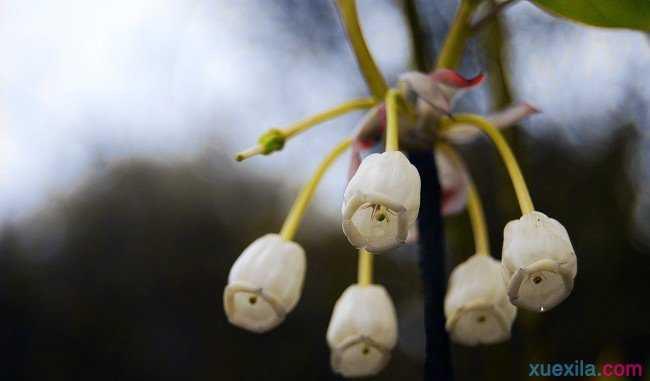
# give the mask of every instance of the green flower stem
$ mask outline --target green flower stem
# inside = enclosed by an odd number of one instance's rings
[[[460,113],[462,114],[453,114],[453,119],[445,117],[441,122],[441,127],[443,131],[447,129],[452,129],[457,125],[469,124],[474,126],[482,131],[492,140],[496,147],[504,162],[512,181],[522,214],[526,214],[535,210],[532,200],[520,168],[508,144],[500,131],[484,118],[477,115]]]
[[[461,0],[459,9],[451,26],[443,46],[439,54],[436,68],[446,68],[453,69],[457,67],[460,63],[467,39],[471,33],[470,26],[470,19],[478,3],[473,0]]]
[[[398,100],[400,96],[399,90],[394,89],[390,89],[386,97],[386,138],[386,151],[395,151],[399,150],[399,129]]]
[[[351,45],[362,73],[371,92],[376,99],[382,99],[388,90],[388,87],[384,78],[373,58],[367,46],[359,23],[355,0],[335,0]]]
[[[317,188],[319,183],[323,176],[337,158],[351,146],[352,138],[346,138],[335,147],[324,159],[314,173],[312,177],[307,184],[303,187],[295,201],[282,227],[280,234],[285,240],[292,240],[299,226],[303,216]]]
[[[261,136],[257,145],[238,153],[235,158],[238,161],[242,161],[256,155],[267,155],[278,150],[282,149],[287,140],[317,125],[334,118],[354,111],[372,108],[378,103],[374,98],[360,98],[348,101],[319,113],[306,118],[283,129],[272,129],[267,131]]]
[[[305,131],[314,126],[334,118],[357,110],[368,109],[373,107],[378,103],[374,98],[361,98],[359,99],[354,99],[343,103],[320,113],[316,114],[285,128],[283,131],[287,139]]]
[[[373,254],[364,249],[360,249],[358,255],[358,277],[357,284],[361,286],[367,286],[372,284],[373,280]]]

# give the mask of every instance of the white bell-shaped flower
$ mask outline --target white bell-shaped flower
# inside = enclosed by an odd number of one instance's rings
[[[347,377],[357,377],[370,376],[376,374],[384,368],[390,358],[391,351],[397,343],[397,320],[394,306],[390,297],[383,286],[375,285],[364,286],[353,285],[347,288],[336,303],[327,332],[327,339],[331,352],[331,363],[333,370]]]
[[[501,263],[487,255],[474,255],[454,269],[450,277],[447,294],[445,298],[444,307],[447,321],[446,328],[454,342],[466,345],[491,344],[502,342],[509,339],[512,325],[515,319],[517,310],[510,302],[502,275]]]
[[[387,250],[405,242],[409,229],[416,221],[420,203],[420,177],[418,171],[409,161],[404,154],[398,151],[392,151],[379,154],[372,154],[364,159],[355,174],[349,182],[345,191],[342,209],[343,221],[343,231],[352,245],[358,248],[364,248],[372,252]]]
[[[508,282],[508,292],[511,302],[517,306],[530,310],[541,312],[549,310],[565,299],[573,289],[573,282],[577,272],[577,260],[566,229],[557,221],[537,211],[533,211],[524,215],[518,220],[509,222],[504,229],[504,239],[502,255],[503,270]]]
[[[297,303],[301,294],[306,266],[305,253],[301,246],[294,242],[285,240],[277,234],[268,234],[256,240],[246,248],[233,265],[230,272],[228,282],[223,295],[225,312],[230,322],[239,327],[258,333],[266,332],[280,324]]]

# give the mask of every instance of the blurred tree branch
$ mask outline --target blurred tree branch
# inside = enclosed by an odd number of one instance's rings
[[[433,37],[429,31],[424,28],[418,12],[416,0],[404,0],[403,3],[404,12],[408,22],[413,44],[413,56],[415,65],[418,71],[426,72],[430,70],[435,62],[431,50],[427,48],[428,43],[431,42]]]

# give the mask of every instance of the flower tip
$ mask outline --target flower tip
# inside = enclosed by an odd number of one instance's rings
[[[466,79],[466,82],[468,86],[472,86],[480,84],[485,78],[485,74],[483,73],[479,73],[479,74],[472,78]]]
[[[453,70],[449,69],[439,69],[434,71],[431,75],[431,79],[436,82],[440,82],[446,85],[459,88],[467,88],[475,86],[479,84],[483,81],[485,77],[485,73],[480,73],[474,77],[470,78],[466,78],[461,75],[457,72]]]
[[[235,326],[256,333],[264,333],[269,331],[277,326],[284,320],[285,314],[281,307],[277,305],[277,302],[264,293],[245,284],[228,284],[223,293],[224,309],[229,322]]]
[[[464,345],[471,346],[495,344],[507,341],[512,336],[510,331],[516,312],[515,306],[510,309],[515,313],[508,314],[501,312],[494,306],[485,306],[487,307],[476,308],[458,311],[453,321],[449,321],[446,328],[450,334],[452,341]]]
[[[554,308],[569,296],[573,288],[573,278],[556,263],[552,263],[548,260],[541,260],[526,268],[521,268],[513,275],[508,284],[508,293],[511,303],[520,308],[539,313],[546,312]]]
[[[529,112],[529,114],[534,114],[541,113],[541,110],[535,106],[527,102],[523,102],[523,106],[527,108]]]
[[[257,145],[250,148],[240,152],[236,154],[235,159],[236,161],[240,162],[256,155],[263,154],[264,147],[259,145]]]

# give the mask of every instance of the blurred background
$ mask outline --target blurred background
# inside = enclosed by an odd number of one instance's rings
[[[230,266],[248,244],[265,233],[278,231],[294,196],[325,153],[354,128],[359,113],[331,121],[291,141],[280,153],[235,164],[234,153],[253,144],[259,134],[271,127],[282,126],[351,98],[368,94],[331,1],[126,0],[86,1],[3,0],[0,4],[0,295],[0,380],[176,380],[336,380],[330,369],[325,334],[332,307],[342,291],[356,279],[356,256],[339,229],[339,213],[349,157],[341,158],[324,180],[297,238],[307,251],[308,269],[302,301],[282,326],[266,335],[254,335],[227,324],[221,299]],[[650,43],[647,35],[632,31],[596,29],[555,19],[522,0],[471,39],[461,70],[466,76],[486,71],[490,80],[458,101],[458,108],[484,114],[513,102],[527,101],[543,111],[507,132],[539,210],[563,222],[570,234],[580,262],[574,293],[559,307],[541,315],[520,311],[510,343],[476,348],[452,347],[457,380],[528,380],[528,362],[634,362],[650,367],[650,86]],[[458,3],[451,0],[358,0],[359,14],[371,49],[391,84],[398,74],[435,57]],[[398,310],[400,340],[390,364],[376,380],[421,379],[424,347],[421,292],[414,244],[378,257],[376,280],[387,287]],[[503,225],[518,215],[512,186],[490,142],[480,139],[462,148],[485,203],[493,252],[499,255]],[[446,219],[449,269],[471,254],[474,246],[465,214]],[[417,7],[417,20],[408,10]]]

